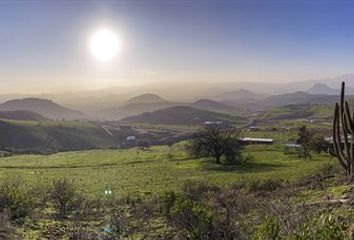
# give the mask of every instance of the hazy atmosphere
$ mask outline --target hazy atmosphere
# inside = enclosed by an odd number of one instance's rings
[[[121,240],[125,239],[192,240],[354,240],[354,1],[246,0],[85,0],[0,0],[0,240]]]
[[[155,1],[75,1],[71,2],[39,1],[5,1],[0,4],[0,34],[1,52],[0,61],[1,93],[35,93],[76,91],[98,89],[113,86],[138,86],[158,82],[166,83],[175,82],[209,82],[213,83],[228,82],[286,82],[333,77],[353,72],[354,52],[352,44],[354,37],[354,31],[352,27],[354,6],[349,2],[338,3],[329,1],[318,2],[294,1]],[[89,41],[97,30],[106,29],[113,32],[119,43],[116,55],[108,61],[103,62],[92,54]]]

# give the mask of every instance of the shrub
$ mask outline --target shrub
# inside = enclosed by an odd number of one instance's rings
[[[248,185],[247,187],[249,191],[253,192],[260,191],[273,191],[282,186],[282,184],[283,180],[279,179],[268,179],[262,180],[256,179],[258,180],[251,181]]]
[[[174,205],[171,212],[170,222],[178,228],[182,230],[182,234],[184,238],[191,239],[210,239],[209,237],[210,233],[213,229],[213,215],[212,211],[203,205],[199,202],[195,202],[188,199],[179,199]]]
[[[78,208],[82,202],[81,198],[76,191],[73,182],[66,179],[60,179],[58,180],[54,180],[53,183],[52,189],[50,195],[55,208],[56,208],[58,215],[58,219],[62,219],[66,218],[69,213],[73,210]]]
[[[263,223],[259,226],[255,233],[253,237],[253,240],[276,240],[281,239],[280,234],[280,225],[276,218],[272,217],[267,217]]]
[[[34,210],[36,201],[31,193],[30,189],[26,187],[20,179],[11,179],[3,182],[0,186],[0,210],[3,212],[8,212],[9,216],[12,220],[20,219],[25,217],[31,214]]]
[[[123,212],[119,211],[116,211],[112,213],[110,217],[110,223],[109,227],[106,228],[106,234],[111,235],[121,236],[125,235],[129,233],[129,229],[130,225],[129,223],[129,219]]]
[[[343,240],[347,239],[349,240],[349,236],[347,236],[346,231],[348,227],[349,223],[344,220],[334,216],[330,215],[323,215],[313,220],[308,223],[304,224],[300,232],[295,234],[292,238],[296,240]]]
[[[182,188],[182,191],[185,196],[186,197],[192,200],[196,201],[200,201],[206,193],[215,192],[219,192],[220,190],[220,188],[216,186],[208,184],[207,182],[203,181],[195,181],[187,180],[184,184]]]
[[[105,216],[105,208],[107,208],[110,206],[105,201],[98,199],[84,199],[79,202],[76,207],[77,207],[73,213],[73,216],[74,220],[78,222],[83,221],[93,221],[101,219]]]
[[[169,218],[170,216],[171,211],[177,199],[177,197],[174,191],[170,191],[172,192],[167,192],[162,196],[161,201],[161,208],[162,212],[166,218]]]

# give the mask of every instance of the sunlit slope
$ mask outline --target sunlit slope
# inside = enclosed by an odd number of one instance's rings
[[[205,159],[194,159],[189,157],[184,150],[184,143],[179,143],[170,148],[166,146],[152,147],[150,151],[137,151],[137,149],[117,150],[98,150],[60,153],[48,156],[32,155],[20,155],[0,159],[0,176],[5,178],[10,177],[21,177],[30,184],[48,184],[54,179],[64,177],[74,179],[80,190],[86,193],[97,195],[103,194],[104,189],[110,188],[119,195],[126,195],[132,193],[153,194],[171,190],[178,190],[187,179],[204,180],[223,186],[253,181],[257,179],[271,178],[289,180],[294,180],[318,170],[322,165],[331,161],[331,157],[323,155],[315,155],[311,161],[300,160],[295,156],[284,155],[281,146],[249,146],[244,152],[244,156],[250,158],[249,163],[241,166],[221,166]]]

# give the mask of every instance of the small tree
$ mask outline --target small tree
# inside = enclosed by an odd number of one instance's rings
[[[217,126],[206,126],[195,134],[195,138],[192,140],[191,149],[192,154],[198,157],[207,157],[209,156],[214,158],[217,164],[221,164],[221,159],[224,155],[226,161],[224,162],[229,164],[236,163],[240,158],[240,150],[241,146],[238,140],[238,133],[233,129],[224,129]]]
[[[303,126],[299,128],[298,135],[299,139],[298,137],[297,143],[300,144],[299,152],[299,156],[304,159],[311,158],[310,149],[310,145],[311,133],[308,131],[306,126]]]

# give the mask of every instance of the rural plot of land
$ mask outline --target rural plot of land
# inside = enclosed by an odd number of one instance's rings
[[[295,180],[305,175],[311,174],[333,159],[327,155],[314,155],[312,160],[302,160],[293,155],[285,155],[279,146],[247,146],[243,154],[248,162],[239,166],[229,166],[215,165],[211,159],[196,159],[189,157],[184,148],[185,143],[179,143],[171,147],[163,146],[152,147],[149,151],[140,151],[136,149],[114,150],[98,150],[58,153],[46,156],[40,155],[19,155],[0,159],[0,169],[2,178],[21,177],[29,184],[49,184],[53,179],[62,178],[73,179],[80,190],[86,194],[101,195],[105,189],[112,189],[115,194],[122,196],[129,194],[153,194],[171,190],[178,190],[186,180],[205,180],[221,186],[225,186],[240,183],[245,183],[259,179],[274,179]]]

